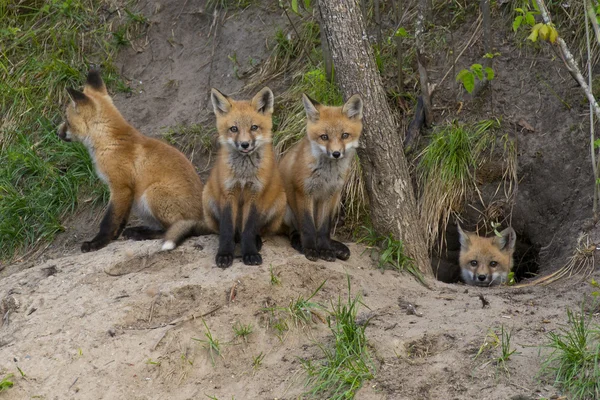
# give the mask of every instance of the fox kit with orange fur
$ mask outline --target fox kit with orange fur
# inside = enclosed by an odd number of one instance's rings
[[[66,109],[66,120],[59,128],[58,136],[65,141],[80,141],[86,146],[93,161],[98,177],[110,187],[110,202],[106,213],[100,224],[100,232],[90,241],[84,242],[81,247],[82,252],[94,251],[104,247],[123,232],[125,237],[137,240],[152,239],[164,237],[163,250],[171,250],[189,236],[202,233],[202,205],[201,198],[203,186],[193,166],[181,152],[161,141],[144,136],[128,123],[115,107],[97,70],[92,69],[89,73],[83,92],[73,89],[67,89],[72,100]],[[130,227],[123,231],[132,210],[150,226]]]
[[[507,282],[508,275],[513,266],[513,255],[515,248],[516,238],[516,234],[512,226],[500,232],[500,236],[496,236],[488,238],[481,237],[475,233],[464,232],[458,224],[458,230],[460,237],[461,250],[460,251],[459,262],[461,270],[461,277],[466,284],[480,286],[489,286],[496,285]]]
[[[286,203],[285,194],[276,165],[272,144],[272,118],[274,99],[272,91],[268,88],[264,88],[250,101],[236,101],[212,88],[211,99],[215,113],[220,145],[217,159],[203,193],[204,212],[207,226],[215,232],[219,232],[219,246],[216,258],[217,267],[224,268],[231,266],[233,262],[235,242],[240,240],[243,263],[247,265],[262,265],[262,258],[259,252],[262,246],[261,235],[278,232],[282,222]]]
[[[285,223],[289,229],[291,244],[297,250],[304,253],[307,259],[314,261],[320,258],[327,261],[346,260],[350,257],[350,251],[347,246],[330,238],[332,220],[340,200],[342,189],[350,171],[350,166],[359,142],[362,129],[362,116],[363,102],[359,95],[354,95],[341,107],[333,107],[321,105],[303,94],[303,102],[307,118],[307,135],[287,152],[279,164],[289,205],[285,218]]]

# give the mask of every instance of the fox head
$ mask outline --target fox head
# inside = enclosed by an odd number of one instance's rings
[[[334,107],[322,105],[303,94],[302,99],[307,118],[307,136],[310,141],[312,150],[315,156],[320,156],[324,155],[333,159],[340,159],[348,154],[346,153],[359,146],[359,138],[362,130],[363,102],[359,95],[354,95],[341,107]]]
[[[222,146],[229,146],[231,150],[247,155],[251,154],[265,143],[272,142],[272,117],[274,101],[274,95],[269,88],[265,87],[254,96],[251,101],[236,101],[213,88],[211,92],[211,99],[216,117],[219,140]]]
[[[513,255],[515,247],[516,237],[516,233],[512,227],[507,228],[501,232],[499,236],[487,238],[481,237],[475,233],[464,232],[458,224],[458,229],[461,247],[459,259],[462,279],[469,285],[486,286],[496,285],[507,282],[508,273],[511,271],[513,264]]]
[[[91,69],[88,74],[85,86],[83,92],[68,87],[67,91],[71,100],[66,109],[66,119],[60,126],[58,130],[58,135],[60,139],[69,142],[73,140],[77,141],[86,142],[95,132],[95,127],[105,119],[107,112],[116,112],[112,100],[108,94],[106,87],[97,69]]]

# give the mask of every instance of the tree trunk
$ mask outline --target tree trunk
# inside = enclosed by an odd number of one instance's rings
[[[417,206],[408,169],[408,164],[404,155],[401,134],[396,120],[387,102],[386,95],[374,59],[373,51],[368,40],[360,7],[357,0],[320,0],[319,12],[335,68],[335,78],[345,97],[358,93],[362,96],[364,103],[364,128],[359,153],[369,196],[373,227],[379,232],[392,234],[403,241],[408,256],[413,259],[418,269],[426,276],[432,276],[424,234],[419,224]]]

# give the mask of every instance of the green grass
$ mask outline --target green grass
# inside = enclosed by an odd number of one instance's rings
[[[132,36],[144,18],[131,12],[107,21],[107,9],[113,10],[108,2],[87,0],[56,0],[47,2],[1,2],[0,55],[0,113],[3,117],[0,125],[0,199],[0,259],[9,259],[33,246],[52,239],[56,233],[63,229],[61,222],[64,216],[76,208],[84,191],[93,203],[105,201],[106,192],[97,182],[87,151],[80,145],[61,142],[56,135],[66,100],[66,87],[81,87],[90,64],[100,64],[103,69],[103,76],[111,89],[120,82],[113,65],[114,56],[124,40]],[[115,41],[114,32],[122,32],[122,40]]]
[[[416,267],[412,259],[404,253],[403,241],[394,239],[392,233],[386,236],[380,235],[371,227],[363,226],[364,235],[360,237],[357,242],[363,244],[373,252],[378,252],[378,267],[383,269],[390,268],[399,271],[405,271],[416,277],[421,283],[425,283],[424,278],[420,271]]]
[[[222,357],[221,352],[221,346],[219,340],[213,337],[212,334],[204,319],[202,321],[206,329],[205,335],[206,339],[191,338],[194,340],[202,343],[204,348],[208,351],[213,366],[215,365],[215,361],[214,356],[216,355]]]
[[[13,378],[13,374],[7,374],[0,382],[0,392],[4,391],[13,387],[14,383],[11,379]]]
[[[333,335],[333,346],[321,344],[319,345],[324,357],[321,361],[301,360],[308,377],[308,395],[321,399],[325,398],[337,400],[354,398],[356,392],[366,380],[374,379],[374,368],[368,351],[365,331],[369,321],[361,325],[357,324],[356,319],[361,301],[359,295],[351,297],[350,279],[348,276],[348,297],[344,302],[340,296],[336,304],[332,304],[332,310],[328,318],[328,325]]]
[[[545,359],[543,363],[541,373],[554,378],[554,384],[569,394],[569,399],[575,400],[582,399],[600,398],[600,326],[591,324],[591,317],[582,311],[578,314],[567,309],[567,325],[556,332],[550,332],[548,336],[549,342],[544,346],[552,351]]]
[[[506,364],[509,360],[512,355],[516,353],[516,349],[511,349],[511,343],[512,331],[508,330],[505,330],[504,325],[502,325],[501,328],[500,345],[501,343],[501,354],[496,360],[496,365],[500,367],[508,374],[509,372],[508,368]]]
[[[274,286],[279,285],[281,285],[281,278],[279,277],[280,271],[279,273],[275,272],[272,265],[271,264],[269,268],[270,276],[270,284]]]
[[[240,338],[245,342],[247,342],[249,335],[253,332],[253,328],[251,324],[244,325],[238,321],[233,327],[234,333],[236,338]]]

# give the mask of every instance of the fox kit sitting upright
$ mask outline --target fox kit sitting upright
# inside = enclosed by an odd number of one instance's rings
[[[461,277],[466,284],[480,286],[489,286],[496,285],[507,282],[508,275],[513,266],[513,255],[515,248],[516,238],[516,234],[513,228],[509,227],[502,231],[499,236],[490,237],[490,238],[481,237],[475,233],[464,232],[458,224],[458,229],[461,247],[459,258],[459,262],[461,270]]]
[[[181,152],[161,141],[144,136],[128,123],[114,105],[97,70],[92,69],[89,73],[83,92],[73,89],[68,89],[71,101],[66,110],[66,121],[59,127],[58,136],[63,140],[69,142],[73,140],[81,142],[86,146],[93,161],[98,177],[110,187],[110,202],[106,213],[100,224],[100,232],[90,241],[84,242],[81,247],[82,252],[94,251],[104,247],[112,240],[118,238],[122,231],[124,236],[138,240],[164,237],[163,250],[173,249],[187,237],[202,232],[202,207],[201,198],[203,186],[193,166]],[[150,227],[134,227],[123,230],[127,222],[132,208]]]
[[[208,227],[219,234],[219,247],[216,257],[216,265],[221,268],[232,266],[236,241],[241,241],[242,258],[245,265],[262,265],[262,258],[259,252],[262,246],[261,235],[277,232],[280,228],[285,210],[286,200],[271,143],[272,139],[272,118],[274,99],[272,91],[268,88],[264,88],[250,101],[236,101],[212,88],[211,99],[216,117],[220,146],[217,160],[203,193],[204,213]]]
[[[327,261],[346,260],[350,257],[350,251],[347,246],[330,238],[332,220],[340,202],[341,192],[349,174],[351,163],[358,145],[362,129],[363,102],[359,95],[353,95],[341,108],[321,105],[303,94],[303,103],[307,118],[307,135],[287,152],[281,161],[280,166],[289,207],[285,217],[285,223],[290,230],[291,245],[297,250],[304,253],[307,259],[314,261],[320,258]]]

